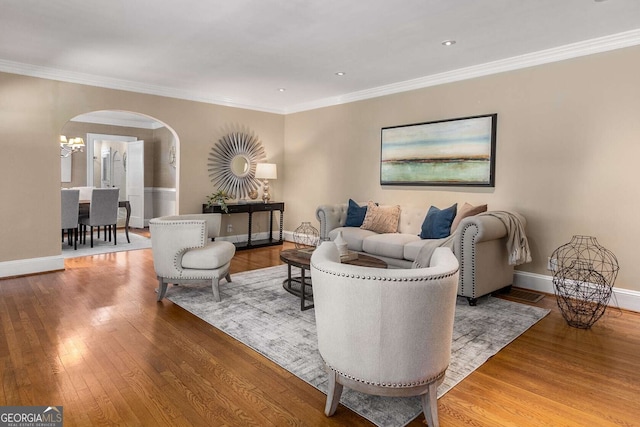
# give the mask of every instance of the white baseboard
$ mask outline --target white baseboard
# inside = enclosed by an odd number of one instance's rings
[[[19,260],[0,262],[0,278],[25,275],[60,270],[64,270],[64,258],[60,255],[54,256]]]
[[[61,254],[56,256],[0,262],[0,278],[32,274],[53,271],[64,270],[64,259]],[[515,271],[514,278],[514,286],[535,291],[554,294],[552,277],[550,276],[527,272]],[[613,288],[613,296],[609,303],[610,306],[618,307],[623,309],[640,312],[640,292],[636,291],[617,288]],[[218,239],[233,242],[238,242],[247,241],[247,234],[221,237]],[[251,240],[268,239],[268,232],[254,233]],[[289,231],[283,231],[283,239],[287,241],[293,241],[293,232]]]
[[[514,278],[514,286],[535,291],[554,294],[554,289],[552,280],[552,276],[548,276],[539,274],[519,271],[515,271]],[[640,292],[636,291],[623,289],[614,287],[612,297],[609,302],[609,306],[616,307],[637,312],[640,312]]]

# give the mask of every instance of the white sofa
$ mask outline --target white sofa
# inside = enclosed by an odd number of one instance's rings
[[[452,238],[453,250],[460,264],[458,295],[467,297],[470,305],[475,305],[479,297],[512,285],[514,266],[509,264],[509,255],[507,247],[508,229],[502,221],[488,213],[464,218],[457,227]],[[429,207],[401,207],[398,232],[381,234],[356,227],[344,227],[347,215],[348,204],[320,205],[316,211],[316,216],[320,223],[320,240],[334,240],[340,231],[350,250],[374,256],[383,260],[391,266],[403,268],[410,268],[424,245],[431,241],[420,239],[419,234]],[[524,226],[526,222],[521,215],[516,214]]]

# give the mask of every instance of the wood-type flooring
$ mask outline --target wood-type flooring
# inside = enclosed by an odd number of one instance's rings
[[[151,249],[66,260],[66,271],[0,279],[0,405],[63,405],[65,426],[369,426],[369,422],[342,406],[331,419],[324,416],[325,395],[257,353],[165,299],[157,303]],[[612,309],[589,331],[567,327],[551,294],[536,305],[552,309],[550,314],[513,342],[437,401],[441,426],[640,426],[640,314]],[[280,246],[237,252],[232,264],[231,274],[280,264]],[[422,416],[409,425],[425,425]]]

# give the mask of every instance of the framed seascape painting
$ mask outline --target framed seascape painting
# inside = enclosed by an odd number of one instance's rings
[[[495,163],[497,114],[486,115],[452,119],[416,124],[382,128],[381,133],[381,154],[380,181],[382,185],[466,186],[474,186],[495,187]]]

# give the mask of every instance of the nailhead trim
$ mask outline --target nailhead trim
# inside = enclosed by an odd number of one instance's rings
[[[201,227],[201,241],[206,242],[207,235],[205,237],[206,224],[206,220],[160,220],[154,224],[155,226],[166,227],[176,226],[183,225],[202,225],[201,222],[204,221],[203,227]],[[205,247],[202,244],[197,246],[191,246],[184,248],[179,252],[174,255],[173,263],[175,269],[182,273],[184,270],[178,260],[181,260],[184,253],[190,249]],[[192,276],[181,276],[179,277],[168,277],[164,279],[199,279],[202,277]]]
[[[463,250],[465,237],[468,229],[472,227],[474,228],[471,238],[471,242],[472,242],[470,254],[471,260],[471,286],[472,294],[470,298],[476,298],[476,275],[475,271],[476,245],[475,243],[479,230],[476,224],[471,223],[465,225],[461,235],[460,262],[460,279],[461,293],[464,294],[465,292],[464,270],[467,263],[465,262],[464,255],[467,252]]]
[[[434,276],[425,276],[408,278],[406,277],[389,277],[371,276],[367,276],[342,272],[338,272],[324,268],[318,267],[316,263],[311,263],[311,266],[315,269],[323,273],[339,277],[367,280],[397,282],[423,282],[444,279],[452,276],[459,272],[457,268],[450,272]]]
[[[359,378],[352,376],[334,368],[328,364],[325,365],[339,375],[350,380],[362,383],[367,385],[371,385],[380,387],[393,388],[400,388],[415,387],[430,384],[434,382],[439,380],[445,376],[446,370],[448,367],[433,377],[421,381],[417,381],[409,383],[383,383],[375,382]]]

